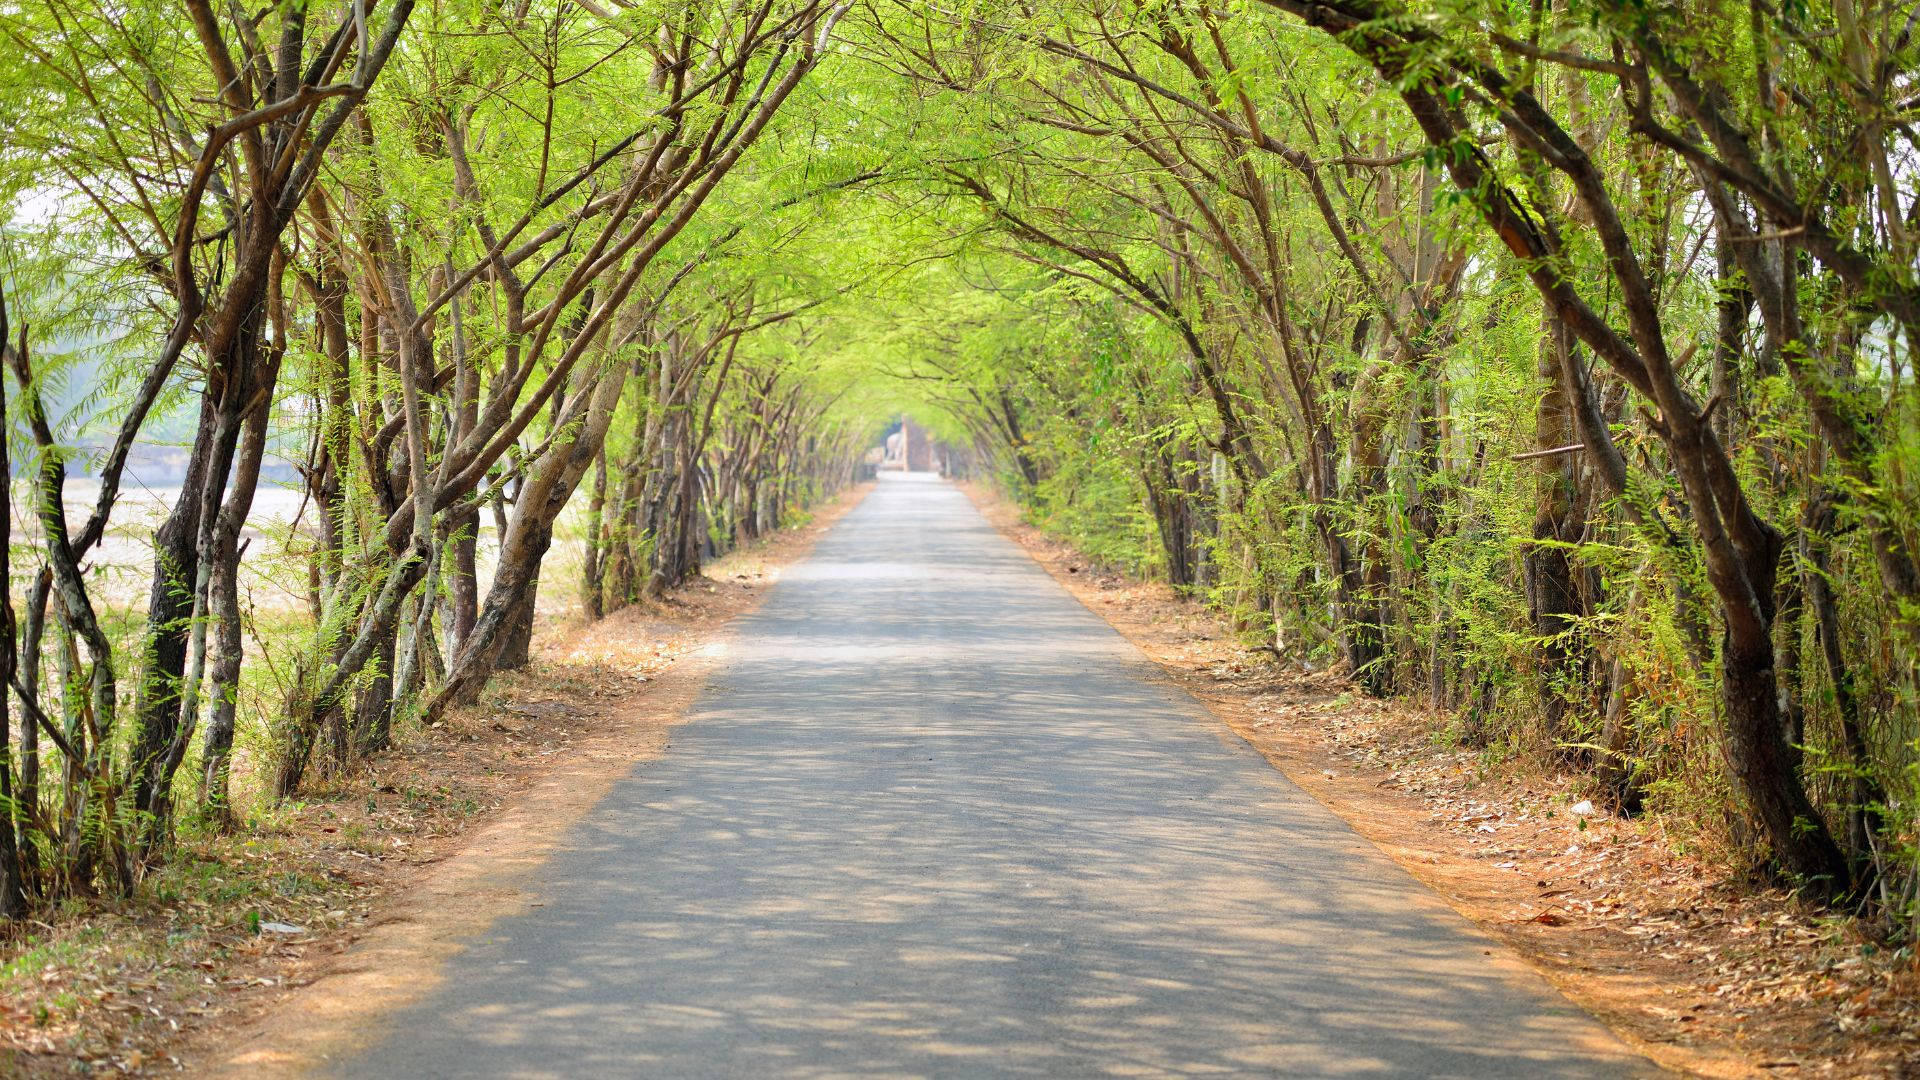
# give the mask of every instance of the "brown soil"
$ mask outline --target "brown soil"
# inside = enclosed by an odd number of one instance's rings
[[[0,967],[0,1076],[132,1075],[180,1068],[249,1076],[288,1074],[367,1033],[394,1002],[423,992],[463,938],[528,902],[519,885],[567,827],[634,763],[659,753],[724,647],[726,627],[864,491],[832,505],[811,525],[724,560],[661,606],[623,611],[598,624],[548,626],[533,666],[497,680],[485,703],[407,741],[357,774],[328,778],[304,801],[243,836],[193,841],[163,874],[164,893],[124,907],[57,914],[39,926],[39,948]],[[1705,1076],[1920,1076],[1920,974],[1911,955],[1877,950],[1842,921],[1824,920],[1718,865],[1675,853],[1657,823],[1575,814],[1580,782],[1524,762],[1493,765],[1435,738],[1440,719],[1400,703],[1368,700],[1335,675],[1293,673],[1243,649],[1218,615],[1160,585],[1125,581],[1018,522],[1017,510],[976,489],[981,508],[1075,596],[1114,626],[1301,786],[1582,1005],[1664,1065]],[[302,934],[257,933],[255,920],[302,926]]]
[[[803,558],[819,535],[866,494],[863,486],[822,509],[810,523],[720,560],[660,604],[625,609],[596,624],[547,624],[528,668],[496,678],[482,704],[417,733],[352,774],[322,778],[304,800],[242,835],[191,841],[135,903],[59,914],[40,924],[34,949],[0,968],[0,1075],[25,1077],[174,1071],[255,1077],[293,1074],[373,1029],[395,1003],[423,992],[464,938],[529,902],[520,886],[564,833],[633,764],[658,754],[726,648],[728,623],[757,605],[783,568]],[[277,935],[262,923],[283,923],[301,931]]]
[[[1246,650],[1218,614],[1158,583],[1139,583],[1107,572],[1021,521],[1018,510],[983,488],[967,489],[984,513],[1077,598],[1155,660],[1171,683],[1193,694],[1293,780],[1477,925],[1515,950],[1564,993],[1665,1067],[1702,1076],[1920,1076],[1920,971],[1910,950],[1880,950],[1845,921],[1822,917],[1736,873],[1675,851],[1657,820],[1626,821],[1597,814],[1581,803],[1580,780],[1523,760],[1494,765],[1437,737],[1442,719],[1407,704],[1366,698],[1334,673],[1304,674]]]

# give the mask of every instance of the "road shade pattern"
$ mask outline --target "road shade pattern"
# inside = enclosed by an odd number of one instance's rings
[[[982,1077],[1221,1076],[1618,1077],[1656,1072],[1274,770],[991,528],[959,491],[927,475],[887,475],[743,625],[727,662],[663,757],[637,766],[588,817],[538,876],[537,906],[499,921],[452,961],[438,987],[329,1069],[336,1077]]]

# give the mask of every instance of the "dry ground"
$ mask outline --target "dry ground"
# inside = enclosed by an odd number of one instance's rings
[[[698,689],[701,655],[853,499],[829,507],[812,525],[725,560],[659,608],[626,610],[594,626],[549,625],[531,668],[497,680],[485,704],[432,731],[417,732],[362,772],[332,779],[244,836],[197,840],[180,852],[139,902],[114,909],[55,913],[10,946],[0,970],[0,1076],[157,1073],[229,1056],[236,1040],[282,1037],[306,1010],[349,1007],[353,994],[416,993],[413,983],[368,979],[383,955],[431,976],[431,959],[447,928],[487,921],[516,903],[510,881],[600,785],[665,745],[680,710]],[[1920,1076],[1920,978],[1912,956],[1889,952],[1720,866],[1675,853],[1655,823],[1575,813],[1580,781],[1512,762],[1496,767],[1434,738],[1439,722],[1414,708],[1363,698],[1335,676],[1294,674],[1245,651],[1217,616],[1165,588],[1108,575],[1019,522],[1013,508],[975,490],[987,514],[1090,608],[1108,620],[1289,775],[1480,926],[1516,949],[1564,991],[1666,1065],[1706,1076]]]
[[[1562,990],[1664,1066],[1705,1076],[1920,1076],[1920,971],[1911,950],[1890,951],[1727,868],[1676,853],[1657,821],[1622,821],[1583,807],[1578,777],[1546,774],[1532,761],[1494,765],[1434,737],[1445,725],[1422,709],[1364,697],[1335,674],[1301,675],[1246,650],[1219,616],[1162,584],[1135,582],[1097,569],[1075,551],[1020,521],[1018,510],[981,488],[968,489],[984,512],[1078,598],[1156,661],[1171,682],[1192,693],[1293,779],[1475,923],[1516,950]]]
[[[491,918],[514,901],[499,879],[538,861],[539,849],[597,789],[666,745],[671,727],[698,689],[702,657],[723,640],[728,621],[755,606],[784,567],[802,558],[818,535],[865,494],[864,487],[823,508],[809,524],[722,559],[659,605],[626,609],[594,625],[548,621],[528,669],[496,678],[483,703],[430,730],[405,732],[396,748],[348,775],[320,778],[300,802],[256,817],[257,828],[235,836],[188,839],[134,900],[112,907],[55,911],[0,948],[0,1077],[157,1074],[203,1064],[277,1012],[272,1006],[312,985],[350,985],[367,952],[363,939],[387,940],[409,928]]]

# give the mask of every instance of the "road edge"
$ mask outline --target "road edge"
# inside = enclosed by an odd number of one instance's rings
[[[1435,880],[1430,871],[1435,862],[1458,859],[1445,851],[1416,849],[1381,837],[1346,809],[1341,799],[1331,798],[1313,776],[1279,749],[1253,736],[1244,723],[1222,711],[1215,701],[1188,684],[1188,674],[1167,665],[1142,641],[1088,598],[1094,588],[1085,577],[1063,573],[1030,536],[1020,533],[1019,509],[997,492],[980,482],[955,482],[954,487],[965,495],[985,520],[1086,609],[1126,641],[1138,657],[1162,674],[1171,686],[1200,707],[1234,737],[1245,743],[1295,786],[1349,826],[1362,839],[1440,899],[1450,909],[1545,982],[1566,1001],[1659,1068],[1677,1074],[1721,1079],[1769,1076],[1744,1057],[1648,1039],[1615,1020],[1606,1004],[1584,990],[1574,973],[1543,962],[1496,921],[1489,920]]]
[[[556,767],[473,830],[408,888],[387,898],[384,911],[358,939],[295,989],[257,1007],[216,1047],[187,1048],[182,1065],[195,1075],[252,1080],[308,1076],[337,1057],[384,1035],[394,1014],[439,986],[446,963],[501,920],[538,906],[530,887],[538,870],[557,852],[566,835],[636,766],[663,756],[671,735],[724,664],[741,625],[779,589],[777,584],[719,624],[708,639],[659,676],[649,688],[613,706],[619,719],[578,746],[572,760]],[[873,492],[874,484],[864,483],[846,493],[803,526],[804,537],[779,565],[787,569],[807,561],[820,539]]]

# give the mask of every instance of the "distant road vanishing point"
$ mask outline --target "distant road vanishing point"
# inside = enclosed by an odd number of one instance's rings
[[[540,905],[501,920],[454,959],[435,989],[329,1067],[336,1078],[501,1077],[1620,1077],[1658,1072],[1290,783],[1192,700],[1152,679],[1149,662],[990,527],[961,492],[927,475],[894,474],[833,530],[744,625],[730,660],[662,758],[642,763],[593,811],[539,876]]]

